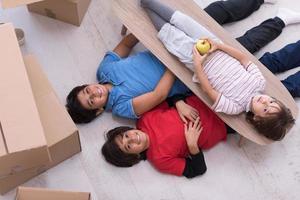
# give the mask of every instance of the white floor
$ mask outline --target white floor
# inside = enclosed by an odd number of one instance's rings
[[[162,174],[155,171],[147,162],[143,162],[131,168],[125,169],[113,167],[105,162],[99,153],[104,140],[104,132],[118,125],[133,125],[134,122],[114,117],[107,113],[88,125],[79,126],[83,152],[79,154],[24,184],[24,186],[45,187],[59,189],[87,191],[91,192],[93,200],[108,199],[130,199],[134,200],[149,199],[178,199],[183,200],[198,199],[221,200],[227,199],[260,200],[295,200],[300,198],[300,137],[299,133],[300,125],[298,120],[293,130],[282,142],[278,142],[268,146],[259,146],[247,141],[241,149],[237,145],[237,140],[235,136],[229,137],[227,142],[222,143],[205,153],[208,170],[204,176],[189,180],[183,177],[176,177]],[[81,27],[77,27],[34,14],[29,13],[25,7],[5,10],[0,9],[0,21],[13,22],[15,26],[23,28],[26,33],[26,44],[22,49],[24,54],[34,53],[38,58],[63,104],[65,103],[65,98],[70,89],[76,85],[96,81],[95,73],[98,65],[105,52],[113,48],[121,38],[120,33],[121,25],[118,19],[113,13],[111,7],[111,1],[105,0],[93,0]],[[246,19],[239,22],[223,26],[235,36],[239,36],[248,29],[270,17],[274,17],[278,7],[287,7],[300,12],[300,3],[295,0],[279,0],[276,5],[265,4],[256,12]],[[300,25],[292,25],[287,27],[277,39],[257,53],[257,58],[265,52],[278,50],[286,44],[299,40],[300,30]],[[14,199],[15,191],[11,191],[4,196],[0,196],[0,200],[7,200]],[[196,0],[202,8],[214,0]],[[143,49],[141,44],[135,50]],[[296,101],[300,106],[300,100]],[[286,76],[281,74],[280,78]]]

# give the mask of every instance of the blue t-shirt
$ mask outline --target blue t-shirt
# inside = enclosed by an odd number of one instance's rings
[[[154,90],[165,71],[165,67],[153,54],[148,51],[141,52],[126,58],[122,58],[114,52],[111,51],[106,53],[97,71],[97,78],[100,83],[109,83],[113,84],[112,90],[110,92],[106,106],[106,110],[111,110],[114,115],[134,119],[138,118],[134,111],[132,103],[133,98]],[[176,80],[168,96],[172,96],[176,94],[184,94],[190,91],[182,82],[177,79]]]

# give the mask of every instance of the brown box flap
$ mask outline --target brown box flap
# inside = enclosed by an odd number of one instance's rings
[[[49,81],[46,76],[43,72],[41,67],[33,55],[29,55],[25,57],[24,56],[24,60],[28,74],[29,79],[31,83],[31,87],[33,91],[36,102],[36,104],[39,109],[39,113],[41,118],[45,133],[46,138],[48,142],[48,146],[51,146],[77,131],[77,127],[76,126],[71,119],[62,103],[60,103]],[[57,132],[57,134],[53,134],[53,132]]]
[[[6,143],[8,153],[12,153],[38,147],[45,146],[47,145],[43,130],[31,88],[27,75],[23,60],[12,24],[0,25],[0,53],[1,57],[0,64],[0,77],[1,81],[0,88],[0,120],[2,129],[2,133]]]
[[[26,5],[32,3],[43,1],[44,0],[2,0],[2,7],[5,8],[11,8],[19,6]]]
[[[17,192],[16,199],[17,200],[89,200],[90,198],[90,193],[84,192],[76,192],[66,191],[52,190],[39,188],[35,188],[19,187]]]
[[[7,153],[6,146],[4,145],[6,145],[4,141],[4,136],[2,132],[2,128],[0,123],[0,156],[6,155]]]

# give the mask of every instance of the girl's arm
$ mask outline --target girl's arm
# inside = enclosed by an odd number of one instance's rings
[[[204,157],[203,153],[200,148],[198,153],[194,155],[191,155],[185,159],[185,167],[183,172],[182,175],[188,178],[192,178],[197,176],[200,175],[204,174],[206,172],[207,168]]]
[[[219,94],[211,85],[204,71],[203,72],[203,68],[202,64],[207,56],[207,54],[206,54],[203,56],[202,57],[196,48],[196,47],[193,48],[194,64],[195,68],[195,72],[199,80],[202,90],[208,95],[210,99],[214,102],[216,101],[219,95]]]
[[[134,98],[132,102],[134,111],[137,116],[139,116],[148,111],[159,104],[166,99],[171,88],[172,87],[175,80],[175,76],[174,75],[170,70],[166,69],[166,70],[156,87],[153,91],[149,92]]]
[[[202,131],[202,128],[200,119],[199,117],[195,120],[194,124],[193,122],[189,122],[189,124],[184,124],[184,131],[186,140],[190,155],[190,158],[186,158],[185,167],[183,173],[183,175],[187,177],[188,178],[192,178],[198,175],[204,174],[206,171],[206,166],[203,154],[201,150],[198,146],[198,141]]]
[[[242,65],[246,68],[249,63],[250,60],[248,58],[243,52],[233,47],[226,44],[222,44],[220,42],[217,46],[219,50],[221,50],[231,56],[238,60]]]

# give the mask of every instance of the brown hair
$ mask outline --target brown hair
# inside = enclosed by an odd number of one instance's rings
[[[67,101],[66,106],[68,112],[74,122],[78,124],[81,123],[88,123],[90,122],[97,117],[97,109],[89,110],[84,108],[81,104],[78,99],[78,95],[80,91],[81,91],[86,87],[89,85],[82,85],[73,88],[68,95],[66,101]]]
[[[276,103],[280,106],[280,111],[269,115],[266,117],[262,117],[256,116],[251,112],[247,112],[246,117],[247,121],[253,125],[257,130],[259,133],[263,135],[269,139],[276,141],[282,140],[290,128],[295,124],[295,120],[292,115],[290,109],[287,108],[283,103],[276,99]]]
[[[101,152],[102,150],[102,154],[107,162],[116,166],[121,167],[130,167],[136,164],[141,160],[145,160],[145,152],[143,152],[139,154],[129,154],[125,153],[120,149],[115,140],[117,136],[122,135],[126,132],[133,129],[133,128],[125,126],[120,126],[122,127],[117,127],[113,129],[112,129],[106,133],[106,141],[103,146]]]

